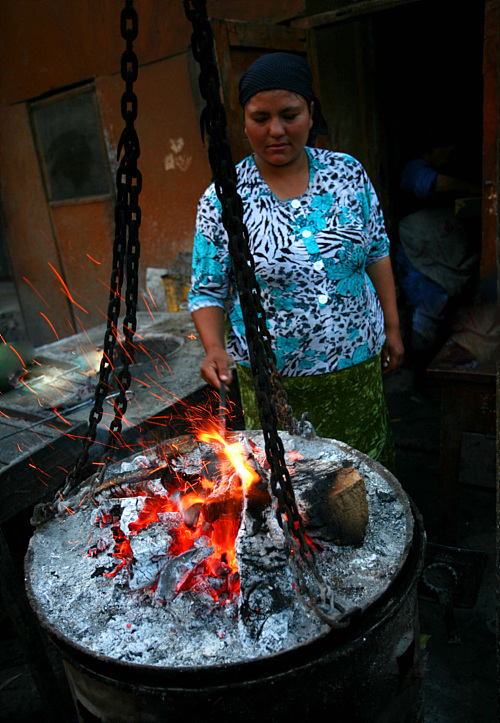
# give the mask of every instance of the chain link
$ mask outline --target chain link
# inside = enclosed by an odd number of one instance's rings
[[[250,251],[248,232],[243,220],[243,202],[237,191],[237,178],[227,131],[226,113],[220,97],[220,82],[216,63],[211,25],[206,15],[206,0],[183,0],[186,16],[193,25],[192,44],[193,55],[200,65],[199,88],[207,104],[201,115],[202,139],[206,131],[209,138],[208,154],[214,177],[215,188],[222,207],[222,221],[228,237],[233,270],[240,298],[260,420],[265,442],[266,455],[271,471],[271,487],[277,502],[277,517],[284,534],[291,566],[301,596],[306,595],[308,604],[320,618],[334,628],[343,627],[349,623],[352,611],[348,611],[334,599],[333,592],[319,571],[314,550],[307,540],[303,520],[298,510],[292,483],[286,464],[283,443],[277,431],[278,413],[283,429],[297,435],[299,425],[293,418],[279,375],[255,272],[254,261]],[[311,571],[320,595],[315,598],[306,583],[305,569]],[[335,607],[341,614],[335,613]]]

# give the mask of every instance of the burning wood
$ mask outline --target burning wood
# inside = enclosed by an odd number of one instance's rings
[[[139,649],[141,660],[151,664],[186,665],[246,659],[292,647],[326,630],[326,626],[299,600],[270,488],[262,437],[257,433],[222,436],[205,433],[201,439],[183,438],[115,466],[97,488],[92,482],[65,506],[77,509],[75,516],[60,515],[55,519],[57,544],[49,522],[33,537],[32,546],[50,558],[36,584],[44,600],[46,595],[61,615],[66,615],[68,587],[59,588],[61,574],[49,574],[55,561],[68,557],[69,569],[79,569],[69,586],[80,618],[65,625],[83,643],[109,656],[136,660]],[[347,453],[330,440],[307,440],[282,434],[286,442],[286,463],[292,475],[298,504],[312,542],[316,545],[322,574],[334,582],[336,591],[346,604],[362,606],[381,593],[389,570],[394,570],[405,556],[409,519],[392,487],[349,448]],[[115,641],[120,620],[134,620],[134,645],[130,648],[120,633],[120,644]],[[143,631],[144,619],[157,618],[158,632]],[[180,627],[189,632],[190,645],[177,638]],[[89,529],[92,537],[81,549]],[[92,596],[89,581],[97,588]],[[65,602],[56,603],[59,593]],[[83,503],[80,496],[90,491]],[[68,539],[77,541],[68,547]]]
[[[189,434],[184,436],[172,439],[162,445],[161,457],[162,461],[149,459],[143,455],[135,457],[133,463],[124,462],[121,466],[121,471],[107,476],[105,480],[93,488],[93,494],[98,495],[120,488],[125,491],[129,488],[153,481],[161,480],[169,476],[172,466],[171,462],[197,449],[197,439]],[[154,460],[158,464],[152,464]]]
[[[156,590],[155,598],[163,602],[172,601],[176,596],[179,590],[185,583],[190,573],[199,565],[215,552],[215,547],[209,546],[208,541],[200,540],[200,544],[206,546],[194,546],[185,552],[171,559],[164,568],[159,578]]]
[[[250,490],[253,485],[260,484],[252,498],[255,508],[271,502],[264,471],[255,458],[249,446],[237,440],[226,440],[205,432],[199,435],[204,441],[196,445],[189,439],[182,439],[158,451],[154,457],[137,456],[130,462],[126,462],[93,490],[94,498],[105,497],[92,517],[95,525],[114,527],[115,547],[114,555],[119,559],[117,570],[125,565],[129,576],[128,582],[131,590],[155,587],[156,599],[166,602],[171,601],[185,588],[192,589],[200,585],[206,593],[206,578],[213,580],[212,592],[215,601],[229,599],[239,592],[239,577],[235,557],[234,545],[242,510],[244,489]],[[199,459],[197,467],[193,466],[193,456]],[[100,548],[94,545],[93,554],[97,554]],[[207,440],[216,446],[207,446]],[[113,569],[106,574],[115,574]]]
[[[138,531],[136,535],[131,536],[129,541],[132,555],[132,559],[129,566],[129,577],[128,582],[131,590],[136,590],[153,586],[156,582],[161,571],[168,563],[168,551],[173,538],[162,524],[154,523]]]

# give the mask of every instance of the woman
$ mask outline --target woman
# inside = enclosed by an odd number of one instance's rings
[[[309,147],[321,118],[313,95],[310,68],[302,58],[288,53],[275,53],[258,58],[240,80],[240,102],[244,110],[245,132],[254,153],[237,165],[238,186],[257,276],[279,370],[296,419],[306,411],[318,435],[341,440],[393,468],[394,453],[382,387],[382,375],[399,366],[403,353],[387,236],[379,204],[363,167],[351,156]],[[259,427],[241,311],[216,192],[212,184],[199,202],[193,257],[193,273],[188,305],[206,352],[200,375],[213,386],[231,382],[230,360],[235,358],[247,429]],[[226,307],[232,327],[225,344]]]

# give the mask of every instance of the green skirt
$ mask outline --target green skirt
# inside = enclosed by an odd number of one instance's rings
[[[320,375],[293,377],[282,377],[282,382],[295,418],[299,420],[304,412],[308,412],[308,418],[319,437],[332,438],[343,442],[376,460],[393,473],[396,469],[395,450],[382,383],[380,354],[362,363],[342,370]],[[261,429],[251,369],[237,363],[237,372],[246,429]]]

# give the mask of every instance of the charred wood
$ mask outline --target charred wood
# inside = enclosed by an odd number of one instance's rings
[[[369,517],[368,504],[364,480],[348,459],[342,465],[334,465],[330,462],[315,460],[313,464],[307,460],[298,460],[295,465],[294,485],[299,497],[307,531],[315,539],[327,541],[339,545],[351,545],[357,548],[363,544]]]

